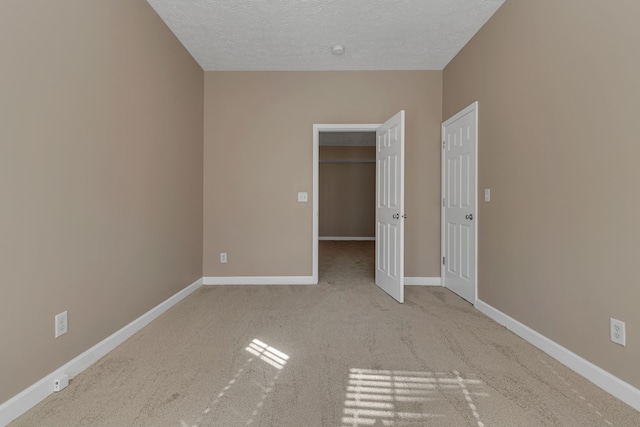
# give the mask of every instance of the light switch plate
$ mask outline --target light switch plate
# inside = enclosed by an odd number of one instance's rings
[[[490,189],[485,189],[484,192],[484,198],[485,202],[490,202],[491,194],[490,195],[491,191]]]
[[[55,339],[67,333],[68,331],[68,313],[69,312],[65,311],[56,315],[55,316]]]
[[[301,203],[308,202],[308,193],[306,192],[298,192],[297,198],[298,202],[303,202]]]

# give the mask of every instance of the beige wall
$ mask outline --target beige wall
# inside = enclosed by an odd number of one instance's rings
[[[314,123],[381,123],[402,109],[406,109],[406,210],[409,218],[406,224],[406,275],[411,276],[439,276],[439,220],[440,175],[441,71],[415,71],[407,72],[205,72],[205,104],[204,258],[204,276],[311,276],[312,204],[296,203],[297,191],[312,191],[312,127]],[[228,264],[219,264],[219,252],[229,252]]]
[[[479,189],[492,188],[492,202],[479,205],[479,298],[634,386],[640,388],[640,309],[640,275],[638,268],[638,244],[640,240],[638,186],[640,179],[640,156],[638,106],[640,95],[640,57],[638,53],[640,1],[620,0],[614,3],[597,0],[509,0],[444,71],[444,119],[478,99],[479,103]],[[612,316],[627,322],[627,348],[609,342],[609,320]]]
[[[68,0],[60,3],[46,0],[4,0],[0,2],[0,256],[0,403],[53,371],[202,276],[202,209],[203,73],[144,0]],[[54,340],[54,315],[65,310],[69,312],[69,333]]]
[[[375,146],[319,146],[319,236],[342,237],[375,237],[375,217],[376,169],[375,161],[376,151]]]

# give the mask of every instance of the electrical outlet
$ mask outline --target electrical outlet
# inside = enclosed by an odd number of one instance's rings
[[[612,318],[610,318],[610,337],[611,341],[620,345],[624,347],[626,343],[625,322]]]
[[[227,263],[227,254],[226,252],[222,252],[221,254],[220,252],[220,262],[223,263]]]
[[[55,316],[55,338],[57,338],[62,335],[67,333],[68,329],[68,326],[67,311],[65,311]]]
[[[62,374],[54,380],[54,392],[58,392],[64,389],[68,386],[69,382],[69,375],[67,374]]]

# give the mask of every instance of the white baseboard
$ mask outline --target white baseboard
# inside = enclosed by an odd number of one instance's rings
[[[318,237],[319,240],[328,241],[375,241],[375,237],[347,237],[341,236],[343,237],[335,236],[322,236]]]
[[[404,282],[406,286],[442,286],[440,277],[405,277]]]
[[[598,386],[640,412],[640,390],[618,378],[546,337],[482,301],[477,299],[475,307],[480,311],[497,322],[568,367],[586,378]]]
[[[203,279],[199,279],[116,332],[56,370],[5,402],[0,405],[0,426],[4,426],[30,409],[48,396],[53,393],[54,379],[64,373],[73,378],[103,357],[169,309],[203,285]]]
[[[203,277],[203,285],[313,285],[314,283],[311,276],[230,276],[228,277]],[[410,286],[441,286],[441,281],[439,277],[405,277],[405,285]]]
[[[315,284],[312,276],[229,276],[227,277],[204,277],[203,280],[204,285],[311,285]]]

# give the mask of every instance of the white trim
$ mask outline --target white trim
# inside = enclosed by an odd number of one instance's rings
[[[592,382],[617,398],[639,411],[640,411],[640,390],[627,383],[562,346],[486,303],[477,299],[475,307],[481,312],[533,345]]]
[[[344,237],[336,236],[321,236],[317,239],[324,241],[375,241],[375,237],[358,237],[342,236]]]
[[[324,132],[375,132],[376,130],[382,124],[314,124],[314,128],[318,128],[319,131]]]
[[[440,259],[441,273],[441,280],[442,286],[446,287],[446,281],[445,266],[442,262],[446,250],[445,245],[445,208],[442,202],[445,196],[445,190],[446,180],[444,140],[445,127],[450,123],[472,112],[475,112],[475,133],[476,139],[475,144],[475,187],[476,201],[473,214],[475,219],[475,269],[475,295],[473,305],[478,301],[478,232],[479,228],[478,209],[478,155],[479,135],[478,136],[479,123],[478,115],[479,104],[477,100],[442,123],[441,128],[441,196],[440,200],[441,214],[441,255]]]
[[[320,132],[352,132],[375,131],[381,124],[313,124],[313,131],[312,182],[312,269],[311,284],[318,284],[318,256],[319,226],[319,199],[318,195],[319,189],[319,136]]]
[[[107,354],[169,309],[202,286],[204,279],[200,279],[158,305],[75,358],[0,405],[0,426],[4,426],[23,414],[48,396],[53,393],[54,379],[63,374],[68,374],[72,379]]]
[[[406,277],[405,275],[404,282],[405,286],[442,286],[441,279],[440,277]]]
[[[228,276],[226,277],[204,277],[203,280],[204,285],[312,285],[317,284],[317,278],[316,280],[311,276]]]
[[[203,277],[203,283],[205,286],[244,285],[310,285],[314,284],[311,276],[230,276],[226,277]],[[405,277],[405,285],[412,286],[441,286],[441,281],[439,277]]]
[[[313,124],[312,167],[312,282],[317,285],[319,278],[318,269],[319,261],[318,263],[319,253],[318,245],[319,227],[319,198],[318,194],[319,190],[319,139],[320,125]]]

